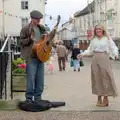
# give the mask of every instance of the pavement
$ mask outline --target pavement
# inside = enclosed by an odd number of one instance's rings
[[[18,112],[14,111],[16,112],[0,112],[0,120],[120,120],[120,113],[118,112],[89,112],[73,111],[62,111],[60,112],[56,111],[52,112],[54,111],[38,112],[40,113],[36,112],[38,113],[24,112],[22,111]]]
[[[46,73],[45,80],[45,90],[43,96],[45,99],[54,100],[52,101],[57,100],[64,101],[66,102],[66,106],[61,108],[58,108],[58,110],[68,111],[68,110],[87,111],[120,111],[120,98],[119,93],[120,95],[120,89],[119,84],[120,86],[120,79],[119,81],[120,75],[119,71],[120,69],[120,63],[119,61],[115,62],[116,61],[111,61],[112,64],[115,81],[118,91],[118,97],[114,98],[112,97],[108,98],[110,99],[110,106],[104,108],[96,107],[97,96],[92,94],[91,87],[91,72],[90,68],[92,59],[90,58],[84,58],[84,62],[85,66],[81,67],[81,71],[79,72],[75,72],[74,73],[73,68],[71,68],[68,61],[66,71],[59,72],[58,69],[57,62],[55,63],[54,61],[55,67],[55,69],[53,74],[49,73]]]
[[[66,67],[66,70],[60,72],[58,69],[57,58],[55,57],[54,65],[54,69],[53,73],[49,73],[47,70],[47,63],[45,66],[45,87],[43,95],[43,99],[46,99],[52,101],[62,101],[66,102],[66,106],[52,109],[48,110],[50,111],[39,113],[32,113],[20,111],[8,112],[7,113],[3,111],[0,112],[0,120],[19,120],[17,117],[17,119],[13,118],[6,119],[2,116],[12,116],[16,115],[16,117],[20,116],[21,120],[27,119],[30,120],[120,120],[120,86],[119,88],[120,82],[120,62],[118,61],[111,61],[115,80],[118,91],[118,97],[115,98],[111,97],[109,98],[110,102],[110,106],[108,107],[96,107],[97,96],[93,95],[91,91],[91,71],[90,73],[91,58],[83,58],[85,66],[81,67],[81,68],[80,72],[74,72],[72,67],[70,67],[70,64],[68,60]],[[25,100],[24,93],[15,93],[14,95],[14,99],[18,99]],[[22,118],[22,114],[23,116],[27,116]],[[36,116],[35,118],[33,117]]]

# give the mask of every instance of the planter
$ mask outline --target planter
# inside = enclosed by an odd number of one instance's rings
[[[12,91],[20,92],[25,91],[26,91],[26,74],[20,74],[12,73]]]

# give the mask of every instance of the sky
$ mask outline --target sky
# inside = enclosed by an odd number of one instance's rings
[[[55,25],[56,21],[57,15],[60,15],[61,16],[61,20],[60,24],[62,24],[68,21],[71,14],[72,16],[74,13],[83,9],[87,6],[87,1],[89,0],[47,0],[47,3],[45,7],[46,18],[45,22],[46,20],[46,25],[47,23],[50,28]],[[52,20],[48,19],[50,18],[49,14],[50,15],[54,18]],[[90,3],[90,0],[89,1]]]

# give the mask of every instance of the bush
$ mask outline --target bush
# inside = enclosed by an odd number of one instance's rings
[[[20,64],[24,64],[26,62],[21,58],[17,58],[17,59],[12,61],[12,71],[13,71],[18,68],[19,63]]]
[[[17,58],[17,59],[12,61],[12,71],[13,73],[24,74],[26,73],[26,66],[25,61],[21,58]]]
[[[13,73],[24,74],[25,74],[26,70],[25,69],[17,68],[13,71]]]

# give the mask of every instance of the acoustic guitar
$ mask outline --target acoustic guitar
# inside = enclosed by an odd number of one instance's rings
[[[39,40],[37,44],[33,45],[33,46],[32,50],[33,54],[37,55],[37,57],[40,61],[44,62],[48,61],[50,56],[52,47],[53,40],[54,36],[55,38],[56,30],[60,22],[61,17],[59,16],[61,15],[58,15],[57,22],[53,29],[48,36],[48,34],[43,35],[40,40]]]

